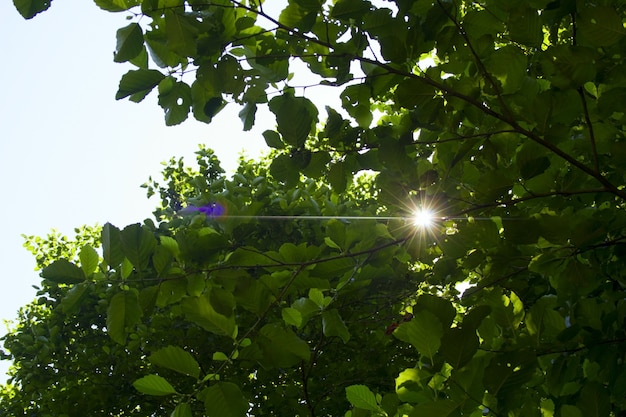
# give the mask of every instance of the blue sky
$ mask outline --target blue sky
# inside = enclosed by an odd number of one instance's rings
[[[113,100],[120,78],[130,67],[112,62],[116,30],[127,24],[124,13],[113,14],[101,11],[90,1],[56,1],[48,11],[28,21],[22,19],[9,0],[0,3],[0,37],[3,41],[3,53],[0,74],[2,93],[0,97],[0,175],[4,190],[0,205],[0,217],[3,221],[0,243],[0,318],[12,320],[18,308],[33,300],[39,278],[34,269],[34,260],[24,248],[21,235],[45,235],[53,228],[71,236],[75,226],[110,222],[121,227],[148,218],[157,201],[148,201],[139,185],[160,172],[161,162],[173,156],[184,156],[191,162],[198,143],[203,143],[214,149],[227,169],[234,169],[239,153],[245,149],[248,156],[256,156],[265,147],[261,132],[274,126],[274,119],[265,115],[252,132],[243,133],[237,107],[226,108],[211,125],[188,121],[176,127],[165,127],[161,109],[152,95],[140,104]],[[0,362],[0,376],[8,369],[8,362]],[[0,334],[6,333],[3,325]]]

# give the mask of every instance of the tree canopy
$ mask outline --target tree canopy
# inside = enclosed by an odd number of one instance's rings
[[[168,125],[180,124],[190,116],[209,123],[225,105],[239,105],[244,131],[253,127],[258,106],[267,106],[276,119],[276,128],[262,133],[273,154],[263,161],[241,161],[238,171],[228,179],[210,150],[200,147],[196,170],[173,158],[164,170],[164,182],[152,179],[144,186],[163,200],[153,219],[120,228],[113,225],[79,230],[75,244],[55,236],[27,241],[42,269],[38,300],[21,310],[20,322],[4,340],[7,357],[13,360],[12,379],[4,388],[0,408],[5,415],[152,415],[228,417],[274,415],[325,416],[620,416],[626,411],[625,197],[626,1],[396,0],[290,0],[277,11],[261,1],[94,0],[103,10],[126,13],[130,22],[118,31],[114,60],[135,66],[122,76],[116,98],[140,102],[154,89]],[[319,109],[306,95],[308,87],[293,85],[291,69],[298,60],[307,66],[316,84],[337,87],[343,107]],[[51,6],[50,0],[13,0],[19,12],[28,19]],[[411,215],[421,209],[435,213],[430,225],[415,225]]]

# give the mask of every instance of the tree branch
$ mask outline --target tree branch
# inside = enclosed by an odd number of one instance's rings
[[[592,122],[590,116],[586,99],[585,93],[582,86],[577,89],[577,91],[580,97],[582,103],[585,120],[589,134],[589,137],[591,144],[594,161],[594,168],[597,174],[601,176],[601,171],[600,169],[596,143],[594,130]]]

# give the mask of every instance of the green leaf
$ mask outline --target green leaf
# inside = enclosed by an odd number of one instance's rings
[[[127,26],[118,30],[116,35],[117,41],[116,51],[114,54],[114,62],[126,62],[138,56],[144,49],[144,45],[143,32],[139,24],[135,23],[132,23]]]
[[[103,227],[101,233],[101,241],[103,252],[103,258],[110,268],[117,268],[121,263],[125,257],[122,247],[120,230],[116,227],[109,223],[106,223]]]
[[[451,400],[437,400],[439,401],[429,402],[417,404],[409,415],[410,417],[433,416],[442,417],[446,417],[450,415],[457,409],[458,405]]]
[[[254,103],[246,103],[241,111],[239,112],[239,116],[244,125],[243,130],[248,132],[254,125],[256,112],[257,110],[257,105]]]
[[[214,352],[212,356],[212,360],[217,361],[228,361],[229,359],[229,358],[225,353],[221,352]]]
[[[347,86],[341,95],[342,104],[344,108],[357,122],[360,127],[368,129],[372,123],[373,117],[372,110],[370,101],[372,98],[371,90],[369,86],[365,84]]]
[[[13,0],[13,4],[21,15],[26,19],[30,19],[37,14],[46,10],[50,7],[52,0]]]
[[[171,414],[170,417],[193,417],[191,407],[189,403],[179,403]]]
[[[245,417],[250,406],[248,402],[237,385],[229,382],[219,382],[209,387],[206,392],[205,401],[205,409],[207,417]]]
[[[275,157],[271,164],[270,169],[270,173],[276,180],[284,182],[288,186],[297,184],[300,178],[300,173],[298,168],[290,157],[287,155],[282,154]]]
[[[167,249],[174,257],[178,257],[180,253],[180,248],[179,250],[178,242],[173,238],[169,236],[160,236],[159,238],[161,245]]]
[[[123,250],[126,257],[137,269],[142,270],[146,268],[157,243],[156,239],[150,231],[138,224],[134,224],[128,226],[121,231],[120,237]]]
[[[218,313],[210,301],[208,294],[198,297],[189,297],[184,299],[182,303],[182,308],[188,320],[192,321],[204,329],[213,333],[230,337],[234,337],[236,328],[235,320],[231,310],[228,316]],[[228,300],[229,303],[235,303],[231,300]]]
[[[583,417],[583,415],[579,408],[575,406],[567,404],[565,404],[561,406],[560,411],[560,416],[563,417]]]
[[[529,8],[521,8],[516,10],[511,15],[508,23],[509,35],[513,41],[532,47],[541,47],[543,40],[543,29],[540,15],[539,15],[537,10]]]
[[[288,307],[281,310],[281,314],[284,322],[288,325],[292,325],[296,327],[296,328],[300,328],[302,324],[302,314],[295,308]]]
[[[140,101],[165,78],[165,75],[156,70],[137,69],[139,70],[131,70],[122,76],[115,98],[119,100],[130,96],[131,101],[139,102]]]
[[[178,9],[165,10],[165,25],[167,36],[167,44],[170,49],[181,56],[191,57],[196,55],[196,37],[198,31],[194,24],[196,22],[184,15],[179,14]]]
[[[144,394],[156,396],[162,396],[169,395],[177,393],[173,386],[164,378],[160,376],[152,374],[150,374],[137,380],[133,384],[134,388],[140,392]]]
[[[456,327],[448,330],[444,335],[441,341],[441,346],[440,350],[446,361],[455,369],[460,368],[469,362],[477,351],[480,343],[477,335],[475,329],[471,328],[460,328]]]
[[[283,368],[289,367],[304,360],[309,362],[310,356],[310,350],[306,342],[301,339],[292,331],[283,327],[278,324],[267,324],[260,330],[258,341],[263,352],[263,356],[260,361],[267,366]]]
[[[200,374],[200,367],[198,363],[191,354],[179,347],[171,345],[158,350],[150,355],[147,359],[153,364],[170,369],[185,375],[191,376],[198,379]]]
[[[271,130],[267,130],[262,133],[262,134],[264,138],[267,145],[272,148],[279,149],[284,149],[285,145],[281,139],[279,134],[275,131]]]
[[[124,345],[126,341],[127,330],[139,322],[142,315],[142,311],[139,302],[137,294],[133,291],[123,291],[116,294],[111,298],[107,311],[106,325],[108,333],[112,340],[119,344]]]
[[[95,272],[98,266],[99,262],[99,256],[95,249],[89,245],[84,245],[81,249],[79,253],[79,258],[83,272],[84,272],[85,276],[88,276]]]
[[[360,408],[366,410],[375,411],[379,410],[375,395],[367,386],[363,385],[353,385],[346,387],[346,396],[349,402],[355,407]]]
[[[350,334],[348,329],[339,314],[339,312],[337,309],[323,310],[322,317],[323,332],[325,336],[330,337],[336,336],[341,338],[344,343],[348,342],[350,338]]]
[[[309,31],[311,27],[315,22],[315,19],[317,14],[315,10],[311,11],[304,8],[295,2],[291,2],[281,11],[279,18],[279,22],[287,27],[293,28],[297,28],[305,32]]]
[[[191,87],[183,82],[177,82],[173,77],[169,77],[162,80],[158,86],[159,95],[158,102],[165,112],[165,119],[167,127],[179,124],[186,120],[189,114],[193,100],[192,95]],[[205,105],[205,114],[210,117],[217,113],[216,109],[212,107],[213,103],[210,99]],[[219,98],[220,107],[222,103],[221,98]],[[206,105],[210,105],[207,110]]]
[[[335,4],[331,11],[331,17],[336,18],[342,20],[359,19],[369,12],[372,6],[369,1],[359,0],[338,0]]]
[[[304,146],[306,140],[318,120],[318,112],[316,107],[309,99],[302,97],[295,97],[289,94],[282,94],[271,99],[269,103],[270,111],[276,116],[277,124],[277,129],[286,143],[297,148]]]
[[[65,284],[75,284],[85,280],[85,275],[82,269],[70,262],[64,259],[59,259],[43,269],[40,276],[45,279],[56,283]]]
[[[62,299],[59,305],[62,311],[66,314],[72,314],[76,312],[86,297],[89,286],[89,282],[82,282],[72,287]]]
[[[591,4],[585,4],[579,12],[576,22],[578,34],[583,41],[595,46],[608,46],[620,41],[626,32],[622,22],[622,18],[613,7],[607,6],[598,6]]]
[[[610,415],[611,407],[610,405],[611,401],[606,389],[602,386],[596,383],[588,383],[582,388],[577,405],[580,410],[585,417],[606,417]]]
[[[418,311],[410,321],[401,324],[393,333],[395,337],[414,346],[420,354],[432,359],[439,349],[441,344],[441,339],[443,335],[442,325],[438,318],[428,311]]]
[[[495,51],[485,62],[485,67],[500,83],[503,94],[508,94],[516,92],[522,87],[527,71],[527,58],[523,51],[517,47],[513,46],[505,46]]]

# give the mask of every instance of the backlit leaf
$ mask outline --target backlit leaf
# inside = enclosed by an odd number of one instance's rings
[[[139,305],[137,293],[130,291],[122,291],[114,295],[110,301],[107,311],[106,325],[108,335],[117,343],[123,345],[126,343],[126,337],[129,329],[133,326],[138,323],[142,315],[142,311]]]
[[[97,269],[99,262],[99,256],[95,249],[89,245],[84,245],[81,249],[79,253],[79,258],[81,263],[81,267],[86,276],[91,275]]]
[[[437,317],[428,311],[424,311],[416,312],[410,321],[401,324],[393,334],[397,338],[414,346],[419,353],[431,359],[439,349],[441,345],[441,339],[443,332],[441,323]]]
[[[137,380],[133,382],[133,386],[140,392],[144,394],[156,396],[162,396],[167,395],[176,394],[176,391],[170,383],[164,378],[157,375],[151,374]]]
[[[346,396],[349,402],[355,407],[360,408],[365,410],[376,411],[379,409],[374,393],[365,385],[352,385],[347,387],[346,388]]]
[[[200,366],[190,353],[177,346],[169,346],[152,353],[148,358],[150,362],[156,365],[170,369],[185,375],[191,376],[197,379],[200,374]]]
[[[123,250],[126,257],[134,266],[140,270],[146,268],[150,260],[150,256],[156,246],[156,239],[152,233],[139,224],[134,224],[128,226],[122,230],[120,236]]]

